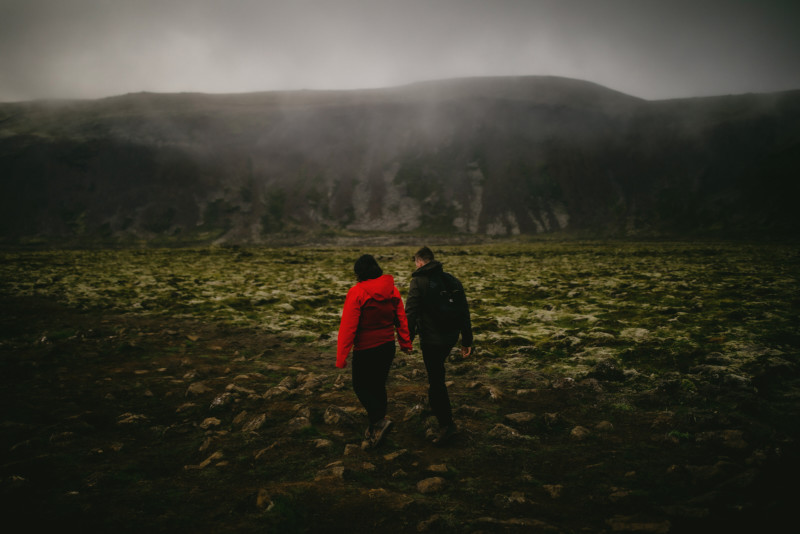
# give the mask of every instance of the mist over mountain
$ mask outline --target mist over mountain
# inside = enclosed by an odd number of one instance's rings
[[[462,78],[365,91],[295,91],[230,95],[141,93],[90,101],[47,101],[0,104],[0,242],[4,244],[183,244],[213,242],[248,243],[372,232],[484,235],[549,234],[595,237],[796,237],[800,230],[800,91],[647,102],[588,82],[554,77]]]

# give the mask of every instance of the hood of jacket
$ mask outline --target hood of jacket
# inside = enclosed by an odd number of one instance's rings
[[[358,287],[359,287],[372,298],[378,301],[388,300],[392,297],[394,289],[394,278],[390,275],[384,274],[377,278],[358,282]]]
[[[428,276],[439,273],[443,272],[443,266],[440,262],[436,260],[432,260],[426,264],[416,270],[412,273],[412,277],[424,276]]]

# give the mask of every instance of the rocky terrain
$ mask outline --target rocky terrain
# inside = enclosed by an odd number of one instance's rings
[[[800,193],[797,177],[800,166],[800,91],[649,102],[586,82],[552,77],[452,79],[370,91],[308,91],[221,95],[187,94],[133,94],[93,101],[61,101],[0,104],[0,245],[177,245],[219,243],[293,243],[373,232],[497,236],[524,234],[637,237],[796,237],[800,224],[794,202]]]
[[[477,350],[475,357],[448,362],[450,391],[461,432],[447,447],[433,447],[424,436],[434,422],[425,405],[425,374],[419,353],[397,356],[389,379],[390,413],[397,425],[379,449],[362,449],[365,416],[351,389],[349,373],[334,368],[337,319],[358,249],[222,249],[8,252],[0,255],[0,370],[3,411],[1,486],[6,525],[29,529],[77,527],[87,531],[296,532],[386,531],[391,532],[778,532],[793,518],[793,477],[798,468],[800,261],[796,247],[773,245],[615,243],[509,244],[434,248],[446,267],[465,282],[471,303]],[[388,247],[371,250],[405,293],[411,269],[408,248]]]

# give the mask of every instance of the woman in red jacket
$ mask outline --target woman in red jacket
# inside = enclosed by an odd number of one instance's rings
[[[348,355],[353,347],[352,364],[352,378],[354,391],[367,412],[370,424],[365,434],[368,446],[373,447],[379,444],[393,423],[386,416],[387,403],[386,382],[395,353],[395,330],[402,350],[407,353],[413,351],[403,301],[391,275],[384,275],[373,255],[364,254],[355,262],[354,270],[359,282],[349,290],[345,300],[338,336],[336,367],[346,368]]]

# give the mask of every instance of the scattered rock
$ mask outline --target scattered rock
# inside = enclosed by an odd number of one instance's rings
[[[269,494],[266,489],[263,488],[258,491],[256,502],[256,506],[260,509],[265,509],[269,510],[273,507],[273,503]]]
[[[469,405],[462,405],[457,408],[453,411],[457,415],[462,415],[474,417],[479,415],[485,411],[481,408]]]
[[[254,390],[240,386],[236,384],[231,383],[226,386],[226,391],[231,392],[241,393],[247,395],[256,395],[256,392]]]
[[[578,441],[582,441],[586,439],[590,436],[591,432],[590,430],[582,426],[575,426],[570,433],[570,437]]]
[[[601,421],[595,425],[595,429],[599,432],[605,433],[609,433],[614,430],[614,426],[611,422],[607,421]]]
[[[225,392],[215,397],[212,401],[209,407],[211,409],[223,407],[230,403],[233,399],[233,395],[229,392]]]
[[[587,390],[597,393],[602,393],[604,390],[603,386],[600,383],[596,378],[585,378],[578,383],[579,386]]]
[[[668,534],[670,530],[671,524],[669,521],[655,522],[650,522],[630,516],[621,516],[617,515],[605,521],[610,526],[614,532],[636,532],[656,534]]]
[[[176,409],[176,413],[180,413],[189,409],[198,406],[194,403],[188,402],[190,403],[185,403],[181,405]]]
[[[413,406],[407,410],[404,416],[403,421],[408,421],[417,416],[422,416],[425,411],[426,411],[424,405],[420,403],[418,403]]]
[[[246,411],[242,411],[234,417],[233,421],[233,425],[236,426],[243,424],[248,414],[248,412]]]
[[[313,441],[315,448],[320,449],[328,448],[332,446],[333,444],[334,443],[330,440],[326,439],[317,439]]]
[[[187,390],[185,396],[196,395],[201,395],[213,391],[202,382],[195,382],[190,385]]]
[[[267,447],[259,450],[254,453],[254,457],[257,461],[268,452],[272,451],[285,444],[290,443],[294,441],[289,438],[280,438]]]
[[[319,481],[325,479],[343,479],[346,472],[346,468],[340,464],[333,464],[318,472],[315,478],[315,481]]]
[[[358,446],[360,445],[352,444],[348,444],[345,446],[344,455],[346,456],[350,456],[355,454],[362,449]]]
[[[327,375],[316,375],[313,373],[309,373],[309,374],[299,378],[298,380],[301,384],[298,389],[304,392],[311,392],[320,388],[324,384],[327,379]]]
[[[427,469],[427,471],[431,472],[440,473],[447,473],[448,471],[446,464],[436,464],[434,465],[430,465]]]
[[[506,414],[505,417],[508,421],[519,424],[527,423],[533,421],[536,417],[534,413],[528,412],[517,412],[519,413]]]
[[[294,406],[295,412],[295,416],[300,416],[305,417],[309,419],[311,418],[311,411],[310,407],[306,405],[299,404]]]
[[[575,383],[574,379],[570,377],[561,377],[554,380],[551,387],[558,390],[561,389],[566,389],[574,387]]]
[[[441,491],[445,488],[446,484],[446,480],[441,477],[432,477],[420,481],[417,485],[417,490],[421,493],[425,494],[436,493]]]
[[[243,425],[242,430],[244,432],[254,432],[260,429],[264,424],[266,420],[266,414],[262,413],[257,415],[250,419],[247,423]]]
[[[489,395],[491,399],[498,401],[502,399],[503,395],[500,389],[494,386],[486,386],[485,389]]]
[[[400,457],[404,455],[408,452],[407,449],[400,449],[400,450],[384,455],[384,460],[389,461],[393,461]]]
[[[333,389],[338,390],[345,389],[348,385],[348,379],[346,374],[339,374],[334,381]]]
[[[269,389],[263,394],[262,398],[269,400],[280,398],[284,398],[291,395],[291,391],[285,387],[280,385]]]
[[[218,418],[212,417],[208,418],[207,418],[201,423],[199,424],[200,428],[207,429],[211,427],[215,427],[220,425],[222,423],[221,422]]]
[[[117,423],[121,425],[126,424],[130,424],[144,422],[148,420],[147,416],[140,414],[136,414],[126,413],[119,416]]]
[[[188,470],[203,469],[209,465],[216,460],[222,459],[224,455],[221,451],[217,451],[203,461],[199,464],[195,465],[188,465],[184,466],[184,470]]]
[[[542,488],[549,494],[552,499],[558,499],[561,495],[563,490],[563,486],[559,484],[555,485],[543,485]]]
[[[346,412],[345,410],[338,406],[331,405],[324,411],[323,419],[326,424],[334,426],[341,426],[345,425],[348,426],[355,425],[356,422],[352,415]]]
[[[534,440],[537,438],[523,434],[512,428],[502,424],[497,424],[489,431],[488,435],[493,438],[508,441],[521,441]]]
[[[613,381],[623,381],[625,378],[624,374],[618,363],[613,358],[607,358],[597,363],[587,375],[588,377],[600,380]]]

